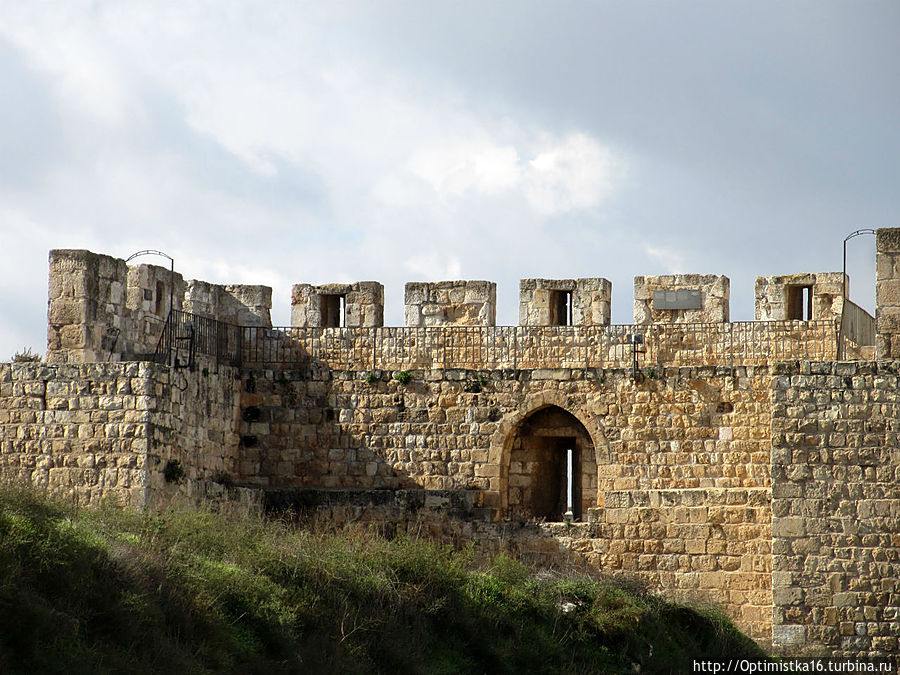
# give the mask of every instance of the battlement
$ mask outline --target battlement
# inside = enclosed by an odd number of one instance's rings
[[[223,322],[251,326],[270,325],[271,287],[245,285],[216,285],[198,281],[185,281],[181,274],[158,266],[145,264],[128,266],[124,260],[83,250],[52,250],[49,259],[47,362],[52,363],[82,363],[139,359],[155,353],[170,310],[187,311]]]
[[[634,361],[629,335],[645,336],[641,360],[654,365],[752,365],[787,358],[826,358],[863,355],[874,342],[875,319],[842,297],[846,282],[839,273],[800,274],[756,279],[756,322],[729,322],[730,281],[726,276],[690,274],[634,277],[634,325],[610,325],[612,283],[605,278],[555,279],[522,279],[519,288],[519,326],[496,326],[496,284],[490,281],[407,282],[405,292],[405,329],[384,326],[384,286],[376,281],[319,285],[295,284],[291,296],[291,327],[271,328],[272,289],[255,285],[220,285],[185,279],[179,273],[152,265],[129,266],[122,260],[85,251],[55,250],[50,254],[47,361],[61,363],[127,360],[155,355],[160,348],[175,349],[180,338],[173,333],[164,335],[170,310],[236,328],[215,327],[207,322],[191,331],[217,343],[208,349],[213,355],[229,354],[230,363],[272,363],[290,365],[318,360],[348,368],[493,367],[618,367]],[[881,262],[880,297],[891,303],[892,263]],[[889,311],[880,322],[889,333],[900,326]],[[185,316],[173,317],[172,327],[187,327]],[[845,304],[851,311],[845,319]]]

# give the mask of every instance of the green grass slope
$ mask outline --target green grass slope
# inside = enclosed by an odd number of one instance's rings
[[[339,535],[314,534],[279,522],[237,521],[200,511],[176,511],[147,516],[111,508],[79,511],[25,491],[0,488],[0,672],[59,673],[206,673],[545,673],[690,672],[693,658],[762,657],[762,651],[721,617],[627,591],[608,583],[536,573],[506,557],[483,562],[470,553],[411,538],[388,540],[363,532]]]

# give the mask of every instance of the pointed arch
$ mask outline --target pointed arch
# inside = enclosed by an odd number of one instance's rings
[[[595,464],[608,463],[609,453],[608,442],[602,427],[596,417],[587,411],[586,407],[575,402],[568,396],[557,391],[547,391],[529,395],[517,410],[506,415],[500,422],[497,429],[491,438],[489,452],[489,464],[499,468],[498,492],[497,498],[498,508],[498,518],[505,518],[509,510],[509,471],[512,446],[518,431],[523,422],[544,408],[556,407],[569,414],[583,426],[593,446]]]

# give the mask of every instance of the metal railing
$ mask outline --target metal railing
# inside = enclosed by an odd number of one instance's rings
[[[338,370],[400,370],[446,368],[475,369],[632,368],[634,354],[629,335],[638,333],[644,336],[639,357],[640,367],[765,365],[776,361],[797,359],[830,360],[837,359],[838,327],[833,321],[788,321],[592,326],[581,327],[475,326],[347,328],[312,328],[239,326],[180,311],[172,311],[157,345],[156,360],[176,366],[192,366],[198,355],[213,359],[216,364],[256,367],[275,365],[300,369],[316,365]]]
[[[472,326],[349,328],[242,328],[242,363],[257,366],[277,364],[302,368],[314,363],[336,370],[398,370],[444,368],[536,369],[541,368],[610,368],[631,367],[633,356],[629,335],[637,332],[645,336],[639,363],[647,367],[716,365],[721,366],[765,365],[779,360],[802,359],[834,360],[837,356],[837,327],[833,321],[774,321],[766,322],[630,325],[575,327]]]
[[[843,304],[840,326],[840,351],[839,358],[843,359],[847,358],[847,352],[856,348],[871,346],[875,344],[875,319],[866,310],[849,300],[845,298]]]
[[[214,363],[239,366],[242,362],[242,327],[174,309],[168,316],[156,348],[156,360],[177,367],[192,367],[198,354],[214,359]]]

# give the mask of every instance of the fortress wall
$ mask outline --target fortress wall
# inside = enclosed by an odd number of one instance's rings
[[[772,385],[773,419],[772,473],[774,639],[782,648],[802,652],[827,652],[836,655],[896,655],[900,647],[900,421],[900,362],[795,363],[777,365]]]
[[[239,401],[240,379],[237,369],[223,366],[214,369],[201,363],[194,372],[185,369],[159,370],[154,381],[156,396],[148,412],[148,448],[151,470],[148,475],[149,501],[148,506],[157,507],[175,499],[185,499],[194,503],[226,500],[225,488],[234,482],[239,470],[239,437],[237,432],[240,413]],[[169,461],[177,461],[184,473],[180,481],[167,483],[163,473]],[[247,495],[239,499],[246,501]]]
[[[664,370],[659,376],[634,381],[629,370],[536,369],[532,370],[412,370],[410,383],[403,385],[388,371],[333,371],[322,369],[311,374],[297,371],[254,370],[245,372],[241,406],[255,408],[258,420],[241,422],[241,435],[252,436],[253,446],[242,450],[240,479],[264,485],[332,488],[421,487],[432,489],[475,489],[498,493],[506,488],[501,470],[503,447],[526,416],[548,405],[556,405],[573,414],[595,437],[597,475],[584,479],[594,490],[663,489],[707,487],[764,487],[769,485],[769,381],[766,367],[730,368],[699,367]]]
[[[225,500],[225,489],[215,481],[227,484],[236,471],[238,444],[236,432],[237,392],[240,382],[232,369],[222,368],[218,374],[200,369],[196,372],[169,369],[150,363],[132,362],[54,365],[38,364],[0,364],[0,478],[5,482],[29,484],[72,499],[75,503],[95,505],[110,496],[123,505],[140,508],[158,506],[176,498]],[[162,473],[169,460],[177,460],[185,473],[181,481],[167,483]],[[243,494],[239,499],[245,502],[251,497]]]
[[[403,531],[413,529],[451,538],[471,530],[473,536],[495,537],[492,527],[504,529],[502,546],[532,560],[556,565],[577,560],[605,573],[636,578],[672,598],[716,603],[755,638],[767,643],[771,636],[770,377],[767,367],[730,368],[668,368],[658,377],[634,381],[629,370],[587,371],[575,369],[531,370],[411,370],[412,380],[404,386],[388,372],[320,370],[307,379],[301,372],[256,370],[245,373],[241,409],[254,408],[255,422],[241,422],[241,434],[253,436],[254,447],[242,447],[240,480],[267,486],[366,489],[394,488],[473,491],[473,505],[495,519],[513,514],[527,498],[512,466],[517,460],[514,437],[546,406],[559,406],[581,421],[596,444],[589,475],[582,475],[585,521],[567,528],[563,523],[533,526],[434,519],[432,509],[322,502],[305,508],[327,523],[373,522]]]
[[[574,550],[580,550],[594,568],[639,579],[668,598],[681,601],[718,605],[744,631],[759,642],[768,643],[771,638],[772,597],[771,584],[771,491],[767,488],[694,488],[669,490],[641,490],[606,493],[607,506],[592,513],[589,536],[577,536],[567,545]]]
[[[102,498],[109,496],[128,506],[141,507],[146,506],[149,470],[147,428],[151,408],[155,405],[156,385],[152,365],[137,363],[105,363],[66,365],[25,364],[0,364],[0,474],[5,482],[30,484],[69,497],[78,504],[98,504]]]

